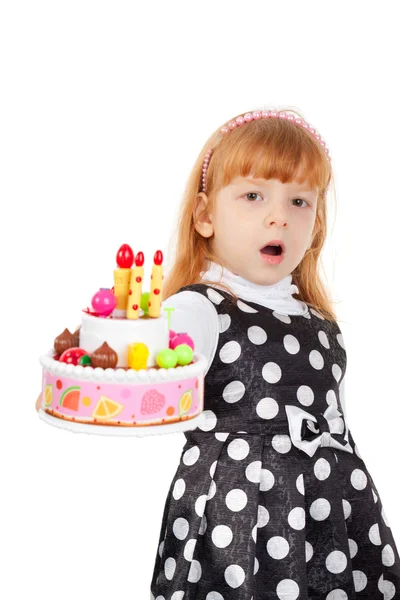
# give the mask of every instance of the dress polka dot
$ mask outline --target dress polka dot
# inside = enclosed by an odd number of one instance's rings
[[[239,343],[233,340],[226,343],[221,349],[219,353],[220,360],[224,363],[229,364],[234,362],[240,357],[241,353],[241,347]]]
[[[194,551],[196,543],[196,540],[192,538],[187,541],[184,547],[184,556],[187,561],[191,561],[193,559]]]
[[[293,529],[300,530],[304,529],[305,525],[305,512],[303,508],[301,507],[296,507],[291,510],[289,514],[288,519],[289,524]]]
[[[289,544],[286,539],[281,536],[273,536],[268,540],[266,548],[268,553],[271,557],[275,559],[280,560],[286,557],[289,552]]]
[[[226,385],[223,390],[222,395],[225,401],[230,404],[235,403],[242,399],[244,395],[245,391],[245,386],[240,380],[235,380]]]
[[[260,491],[266,491],[271,490],[275,482],[275,478],[273,474],[270,470],[266,469],[261,469],[260,480],[260,488],[259,486]]]
[[[309,360],[312,367],[317,370],[321,370],[322,369],[324,365],[324,361],[323,357],[319,351],[317,350],[312,350],[309,355]]]
[[[252,326],[248,328],[248,337],[251,342],[256,345],[260,345],[265,343],[267,339],[267,334],[264,329],[258,326]]]
[[[268,419],[266,420],[272,419],[278,414],[279,410],[279,406],[277,402],[272,398],[263,398],[257,403],[256,407],[256,411],[259,417],[263,419]]]
[[[174,558],[170,557],[166,559],[164,568],[165,576],[168,580],[172,580],[173,577],[175,572],[176,566],[176,562]]]
[[[342,375],[342,371],[339,365],[335,364],[333,364],[332,367],[332,373],[337,382],[341,381],[340,380]]]
[[[260,483],[261,471],[261,461],[253,461],[253,462],[249,464],[246,468],[245,474],[247,479],[250,481],[254,483]]]
[[[217,418],[214,412],[210,410],[204,410],[202,414],[202,418],[203,420],[199,423],[198,427],[203,431],[207,432],[210,431],[216,427],[217,423]]]
[[[220,333],[225,333],[223,332],[227,331],[231,324],[231,319],[229,315],[227,314],[221,314],[223,315],[219,315],[219,327]]]
[[[268,510],[264,506],[260,505],[258,507],[258,513],[257,526],[258,528],[263,527],[264,527],[268,524],[270,517]]]
[[[395,558],[393,550],[390,544],[386,544],[382,550],[382,564],[385,566],[389,567],[393,565],[395,561]]]
[[[238,512],[242,510],[246,507],[247,503],[247,495],[242,489],[237,488],[230,491],[226,496],[226,505],[230,510],[234,512]]]
[[[192,583],[196,583],[200,580],[202,571],[200,563],[196,560],[192,560],[190,566],[190,568],[188,576],[188,581]]]
[[[291,334],[286,334],[283,340],[284,347],[286,351],[290,354],[296,354],[300,351],[300,346],[299,342],[296,337]]]
[[[173,526],[173,532],[176,537],[180,540],[184,540],[187,536],[189,531],[189,525],[188,521],[184,518],[179,518],[174,521]]]
[[[242,312],[249,313],[257,313],[258,311],[252,307],[251,307],[242,301],[240,300],[237,301],[237,306]]]
[[[370,527],[368,534],[368,536],[371,542],[372,543],[376,545],[381,545],[382,542],[379,530],[379,525],[376,523]]]
[[[317,479],[322,481],[328,478],[331,472],[331,468],[329,462],[324,458],[320,458],[315,462],[314,467],[314,473]]]
[[[353,580],[356,592],[360,592],[361,591],[366,587],[367,583],[367,578],[364,572],[360,570],[353,570]]]
[[[344,571],[347,565],[347,558],[344,552],[336,550],[329,553],[326,559],[326,569],[332,573],[340,573]]]
[[[245,579],[245,574],[244,570],[241,566],[236,564],[232,564],[227,567],[224,573],[225,580],[230,587],[235,589],[241,586]]]
[[[330,347],[328,338],[325,332],[326,331],[320,330],[318,333],[318,338],[320,342],[324,348],[329,349]]]
[[[237,438],[230,442],[227,449],[228,454],[232,459],[237,460],[242,460],[246,458],[250,452],[250,448],[249,444],[245,439]]]
[[[227,291],[204,284],[193,284],[182,288],[200,293],[218,316],[216,348],[204,382],[204,407],[202,418],[195,428],[184,432],[186,439],[163,511],[159,541],[155,548],[155,563],[151,589],[152,600],[186,600],[196,594],[205,600],[256,600],[269,597],[279,600],[298,600],[310,596],[324,600],[349,600],[353,595],[394,600],[400,595],[400,557],[377,490],[356,445],[341,407],[339,388],[346,370],[346,354],[341,333],[336,321],[326,319],[308,303],[308,314],[285,314],[243,298],[233,299]],[[348,442],[352,453],[337,447],[317,445],[311,447],[298,442],[319,438],[323,415],[328,407],[336,408],[340,414],[328,423],[332,439]],[[188,383],[179,390],[181,394],[192,386]],[[302,411],[309,413],[308,418],[301,421]],[[297,422],[289,421],[291,414],[299,417]],[[189,324],[180,328],[190,332]],[[288,411],[289,406],[300,411]]]
[[[194,465],[197,461],[200,455],[200,450],[198,446],[193,446],[193,447],[189,449],[184,453],[183,457],[183,461],[185,465],[190,466]]]
[[[272,442],[271,442],[274,449],[278,452],[283,454],[288,453],[292,446],[290,438],[288,435],[284,434],[278,435],[279,434],[273,436]]]
[[[183,495],[185,491],[186,486],[185,481],[181,478],[177,480],[176,481],[173,490],[173,497],[175,500],[179,500]]]
[[[314,394],[312,390],[309,386],[305,385],[301,385],[297,390],[297,398],[300,403],[304,406],[310,406],[314,401]]]
[[[350,478],[351,484],[356,490],[362,490],[366,487],[367,483],[367,479],[365,473],[360,469],[354,469],[351,474]]]
[[[210,287],[210,288],[207,289],[207,295],[208,297],[214,304],[219,305],[224,300],[224,296],[223,296],[218,292],[214,289]]]
[[[282,579],[278,584],[276,590],[277,597],[281,600],[298,600],[300,593],[300,589],[298,583],[291,579]]]
[[[281,379],[282,373],[281,369],[277,363],[273,362],[269,362],[264,365],[262,372],[262,377],[269,383],[276,383]]]
[[[202,494],[204,495],[199,496],[196,501],[195,504],[195,510],[197,515],[201,517],[204,513],[205,506],[207,499],[207,494]]]
[[[233,534],[231,528],[225,525],[219,525],[214,528],[211,535],[212,536],[212,540],[215,546],[219,548],[226,548],[231,543],[233,538]]]
[[[331,509],[330,503],[327,499],[323,498],[318,498],[317,500],[313,501],[310,507],[310,514],[315,520],[320,521],[325,519],[329,516]]]

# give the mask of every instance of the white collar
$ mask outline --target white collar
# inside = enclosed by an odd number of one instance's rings
[[[206,280],[223,283],[230,287],[240,299],[247,300],[265,306],[283,314],[306,314],[308,311],[308,307],[305,303],[295,299],[292,295],[299,292],[298,287],[292,283],[292,273],[286,276],[274,284],[270,285],[257,284],[240,276],[212,261],[208,261],[209,266],[207,270],[200,273],[201,278]]]

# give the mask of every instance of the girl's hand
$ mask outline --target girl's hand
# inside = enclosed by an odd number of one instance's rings
[[[37,411],[40,409],[41,405],[42,397],[42,393],[40,393],[36,401],[35,407]]]

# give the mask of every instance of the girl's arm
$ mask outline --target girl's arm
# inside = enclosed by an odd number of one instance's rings
[[[36,401],[35,407],[37,411],[40,409],[41,405],[42,396],[42,392],[41,392],[38,397]]]
[[[195,351],[205,356],[208,360],[208,364],[207,373],[214,358],[217,347],[219,335],[219,319],[217,311],[211,301],[200,293],[190,290],[186,290],[173,295],[163,302],[163,307],[172,307],[176,309],[171,313],[171,327],[176,333],[185,332],[193,339],[195,347]]]

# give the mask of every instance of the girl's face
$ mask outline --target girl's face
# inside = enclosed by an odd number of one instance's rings
[[[263,285],[272,285],[291,273],[301,261],[312,240],[312,236],[316,215],[318,190],[311,190],[305,181],[302,185],[295,181],[283,184],[278,179],[255,179],[250,177],[237,177],[233,180],[217,194],[213,214],[205,212],[209,198],[202,192],[198,197],[196,230],[206,237],[212,237],[211,246],[216,257],[232,272],[255,283]],[[286,246],[282,261],[278,264],[269,264],[261,250],[272,240],[282,241]]]

